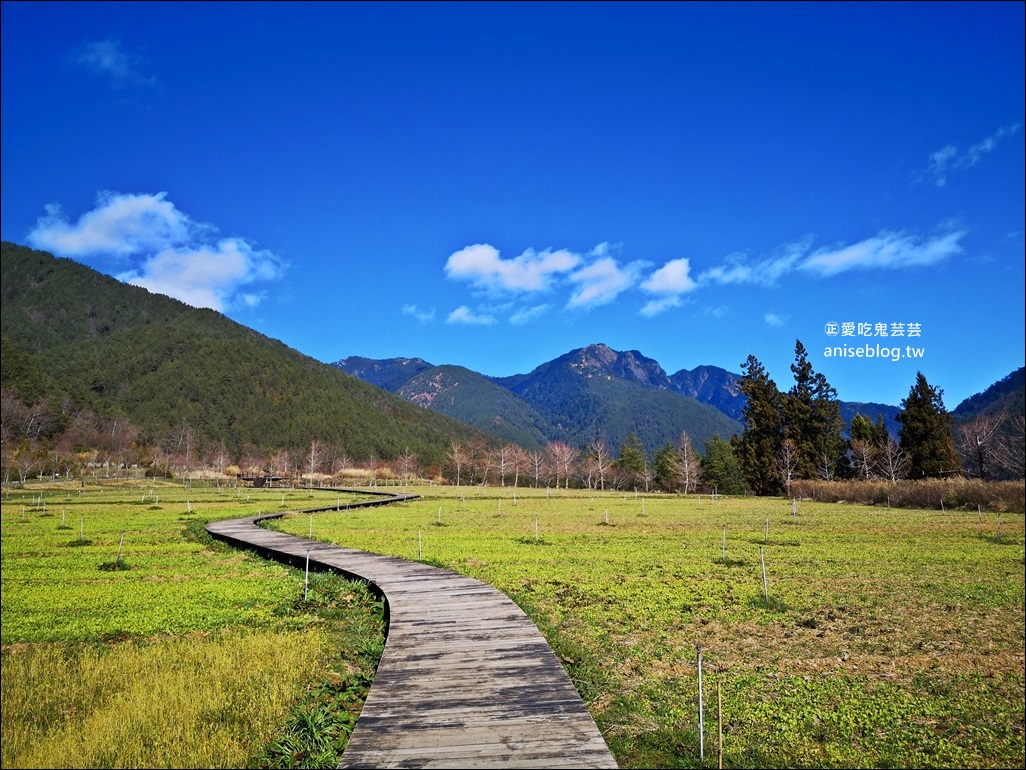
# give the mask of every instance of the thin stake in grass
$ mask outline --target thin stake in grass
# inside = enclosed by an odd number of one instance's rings
[[[697,647],[698,698],[699,747],[700,749],[700,761],[704,761],[704,725],[703,702],[702,652],[700,643]]]
[[[305,576],[304,581],[304,602],[308,602],[309,578],[309,563],[310,551],[307,549],[306,556]]]
[[[768,596],[768,585],[764,553],[764,548],[760,546],[760,557],[765,600],[768,604],[769,599]]]
[[[721,683],[717,677],[717,698],[718,752],[718,768],[722,770],[723,764],[723,746],[722,715],[722,706]]]
[[[535,536],[535,541],[537,545],[539,538],[539,531],[538,518],[536,515],[534,522]]]
[[[126,533],[123,531],[120,536],[119,545],[115,562],[116,566],[121,564],[121,560],[123,545]]]

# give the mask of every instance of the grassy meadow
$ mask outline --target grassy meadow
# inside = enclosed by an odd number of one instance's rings
[[[36,487],[5,492],[2,511],[3,766],[276,766],[266,747],[284,745],[291,712],[326,680],[361,680],[380,645],[373,603],[355,587],[315,590],[332,601],[303,603],[303,574],[206,542],[197,533],[205,520],[270,510],[296,510],[337,502],[338,511],[289,514],[273,526],[300,535],[443,566],[493,584],[519,602],[545,634],[580,690],[621,767],[1002,767],[1024,765],[1024,515],[972,510],[929,511],[764,498],[689,497],[546,489],[410,487],[421,499],[388,507],[346,510],[339,492],[160,488],[137,484],[120,488]],[[169,692],[155,699],[175,714],[170,725],[156,724],[162,710],[143,703],[162,688],[205,694],[198,714]],[[699,731],[699,645],[702,659],[703,730]],[[116,556],[123,531],[122,566]]]
[[[167,484],[70,482],[4,490],[0,515],[0,562],[2,577],[1,766],[7,767],[247,767],[334,766],[347,734],[323,735],[325,746],[297,745],[295,724],[322,718],[326,702],[357,714],[384,640],[382,603],[361,584],[314,574],[307,602],[301,573],[212,541],[202,528],[205,520],[335,502],[337,496],[296,491],[193,488]],[[350,703],[354,691],[360,692],[361,701]]]

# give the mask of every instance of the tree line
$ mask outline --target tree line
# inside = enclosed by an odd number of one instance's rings
[[[333,483],[355,476],[403,479],[426,478],[459,485],[540,486],[575,488],[790,496],[793,482],[812,479],[900,480],[963,475],[984,479],[1024,477],[1023,416],[979,415],[956,426],[942,401],[943,391],[931,385],[920,371],[899,411],[900,436],[890,435],[880,414],[875,421],[857,413],[847,426],[842,418],[836,391],[822,374],[815,372],[799,339],[791,369],[795,383],[784,393],[754,355],[744,362],[738,388],[746,396],[742,434],[725,439],[715,434],[699,453],[687,431],[650,453],[634,432],[617,448],[598,440],[578,446],[556,440],[534,451],[516,444],[452,439],[444,459],[428,462],[406,447],[387,457],[373,457],[340,443],[314,439],[285,449],[230,449],[223,440],[210,442],[184,420],[158,442],[149,438],[122,416],[101,416],[66,399],[55,407],[45,400],[29,406],[5,388],[0,395],[3,483],[22,482],[34,476],[117,475],[133,469],[155,476],[179,476],[204,471],[222,475],[260,475],[313,483]]]

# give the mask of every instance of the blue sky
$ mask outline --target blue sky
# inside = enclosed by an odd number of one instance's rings
[[[415,357],[501,376],[524,372],[573,348],[599,342],[655,358],[668,373],[709,363],[736,372],[752,353],[786,391],[797,338],[843,400],[900,403],[922,370],[950,409],[1024,363],[1024,3],[300,3],[2,3],[1,237],[69,257],[133,283],[224,314],[317,359]]]

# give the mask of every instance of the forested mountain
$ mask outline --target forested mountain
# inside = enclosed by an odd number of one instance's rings
[[[446,414],[530,450],[542,449],[549,440],[567,438],[563,433],[549,423],[537,410],[508,390],[477,373],[463,367],[444,365],[422,370],[401,384],[394,392],[417,404]]]
[[[685,429],[699,451],[715,433],[726,439],[742,429],[739,423],[710,406],[676,392],[659,364],[635,351],[618,352],[600,344],[572,351],[525,374],[502,378],[486,377],[461,367],[445,366],[419,370],[411,379],[391,390],[412,400],[498,434],[529,448],[559,439],[578,447],[602,440],[615,454],[631,433],[635,433],[651,453],[666,443],[676,443]],[[411,359],[393,359],[370,362],[365,359],[348,358],[334,365],[360,377],[362,371],[382,382],[400,379]]]
[[[434,366],[420,358],[398,358],[379,360],[356,356],[352,356],[335,363],[333,366],[387,391],[395,393],[406,382],[417,374]]]
[[[672,389],[718,409],[732,419],[741,420],[745,399],[738,388],[737,381],[739,376],[719,367],[703,365],[691,370],[681,370],[669,376],[669,382]]]
[[[140,431],[139,442],[158,445],[185,434],[199,448],[223,441],[231,454],[301,448],[314,440],[336,447],[355,460],[395,458],[408,450],[425,463],[442,463],[452,440],[499,441],[445,415],[424,409],[311,358],[209,310],[201,310],[110,278],[74,261],[6,242],[2,243],[2,383],[4,391],[28,405],[48,403],[50,420],[68,420],[80,409],[107,416],[120,415]]]
[[[1026,400],[1026,367],[1020,367],[982,392],[965,399],[952,410],[952,414],[956,421],[963,421],[981,413],[989,414],[1005,412],[1022,414]]]
[[[532,372],[505,377],[487,377],[459,367],[435,367],[420,358],[372,359],[349,357],[333,365],[408,398],[530,447],[534,441],[559,440],[585,444],[602,437],[614,450],[633,430],[650,451],[679,438],[680,430],[686,429],[699,450],[715,432],[725,439],[742,430],[740,419],[746,399],[737,386],[740,376],[715,366],[701,366],[667,375],[657,362],[636,351],[618,352],[600,343],[575,350],[536,367]],[[898,436],[897,405],[838,401],[846,426],[859,413],[874,423],[879,415],[892,436]],[[500,391],[488,390],[485,380],[515,395],[530,411],[512,406]],[[431,402],[431,394],[453,386],[455,370],[460,370],[459,387],[440,401]],[[433,379],[435,370],[448,370]],[[720,415],[698,406],[713,407]],[[503,404],[497,419],[497,404]]]

